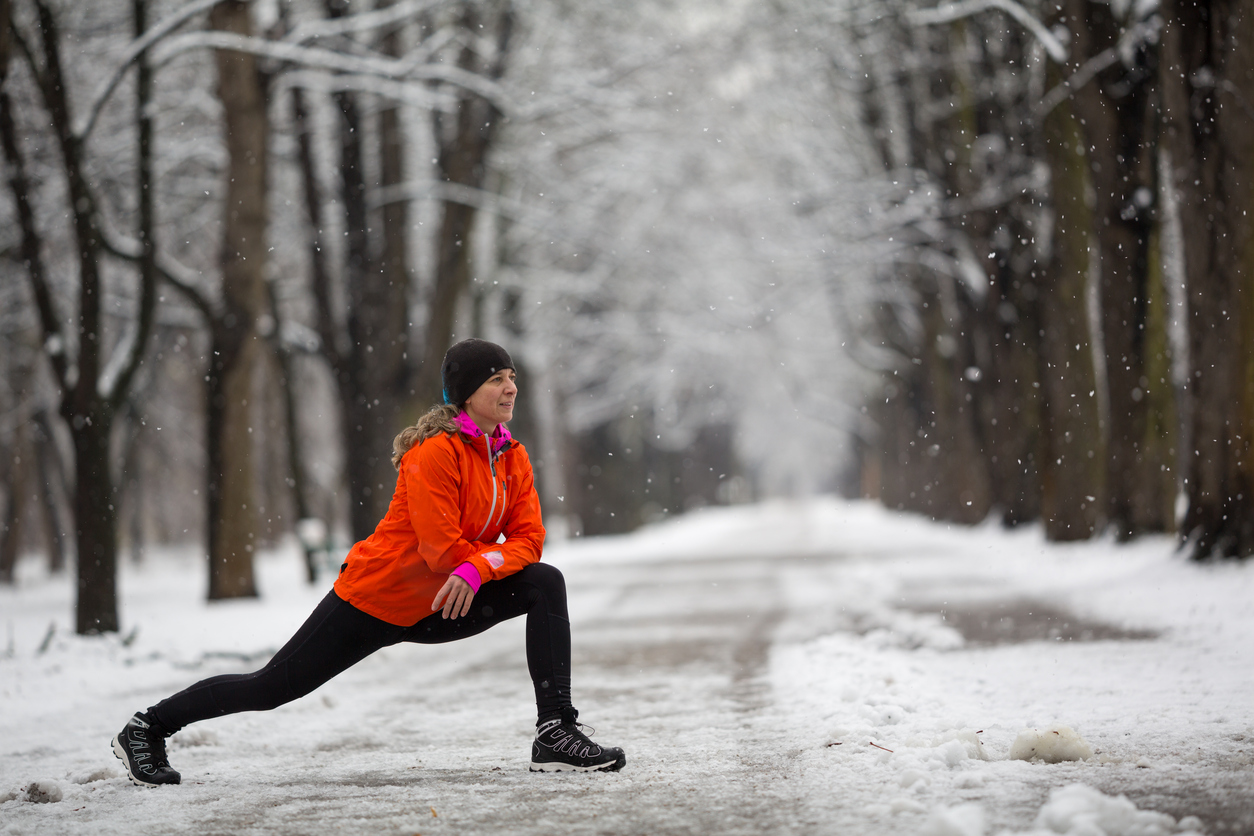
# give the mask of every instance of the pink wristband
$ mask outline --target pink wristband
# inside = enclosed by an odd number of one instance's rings
[[[467,582],[471,587],[473,592],[477,593],[482,585],[482,580],[478,570],[471,562],[462,562],[451,574],[458,576]]]

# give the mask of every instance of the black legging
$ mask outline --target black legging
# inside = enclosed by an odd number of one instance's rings
[[[504,579],[485,582],[474,597],[470,612],[458,619],[444,619],[439,611],[407,627],[393,625],[363,612],[330,591],[296,633],[261,670],[248,674],[226,674],[205,679],[149,708],[148,713],[168,735],[196,721],[246,711],[269,710],[307,694],[380,648],[403,642],[438,644],[475,635],[502,621],[526,614],[526,648],[529,672],[535,689],[539,719],[546,720],[570,706],[570,633],[564,581],[559,569],[537,562]]]

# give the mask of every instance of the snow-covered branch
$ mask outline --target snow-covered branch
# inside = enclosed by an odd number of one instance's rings
[[[931,9],[913,11],[908,14],[908,19],[913,23],[920,25],[931,25],[947,23],[994,9],[1005,12],[1030,31],[1043,46],[1054,61],[1062,63],[1067,60],[1068,50],[1056,36],[1040,21],[1019,3],[1014,0],[961,0],[957,2],[946,3]]]
[[[276,92],[281,93],[293,87],[300,87],[325,93],[352,91],[366,93],[424,110],[436,110],[449,113],[456,113],[457,105],[455,98],[447,94],[432,90],[426,86],[380,77],[376,75],[348,74],[329,75],[319,71],[302,70],[283,74]]]
[[[93,98],[84,123],[75,129],[75,135],[81,139],[89,135],[105,105],[131,65],[158,41],[192,17],[211,8],[219,0],[194,0],[185,6],[150,28],[142,37],[135,40],[128,49],[118,66]]]
[[[207,318],[213,314],[213,303],[197,287],[202,278],[202,274],[158,250],[155,259],[156,266],[162,279],[182,295]],[[111,228],[106,219],[102,217],[100,230],[103,245],[107,251],[119,258],[130,261],[138,260],[142,255],[143,248],[141,243],[132,237],[116,231]]]
[[[401,22],[412,16],[441,4],[445,0],[403,0],[394,5],[384,8],[340,18],[321,19],[299,23],[283,40],[290,43],[301,43],[315,39],[332,37],[384,27]]]
[[[1049,91],[1041,100],[1035,111],[1035,116],[1038,121],[1069,96],[1085,86],[1099,73],[1121,60],[1128,61],[1130,52],[1145,42],[1155,38],[1161,28],[1161,20],[1155,17],[1128,29],[1117,44],[1086,61],[1076,72]]]
[[[1043,97],[1035,110],[1034,114],[1038,122],[1055,108],[1059,104],[1087,84],[1099,73],[1115,63],[1119,60],[1119,53],[1117,48],[1112,47],[1089,59],[1073,74],[1054,87]]]
[[[154,62],[160,65],[189,50],[198,49],[234,50],[310,68],[357,75],[370,75],[399,80],[439,81],[463,88],[489,101],[500,111],[508,113],[511,109],[504,90],[494,81],[451,65],[439,64],[420,64],[374,55],[350,55],[323,48],[298,45],[216,31],[203,31],[184,35],[168,40],[155,52]]]
[[[545,225],[542,219],[538,219],[534,209],[518,201],[496,193],[451,182],[426,181],[404,183],[376,190],[370,196],[370,208],[375,209],[388,204],[410,200],[435,198],[443,201],[457,203],[507,218],[515,222],[540,229]]]

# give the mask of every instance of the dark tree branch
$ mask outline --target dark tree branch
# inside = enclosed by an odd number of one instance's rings
[[[126,397],[135,374],[142,361],[155,316],[157,272],[155,257],[155,182],[153,172],[153,121],[150,113],[153,85],[152,70],[145,53],[138,57],[135,108],[138,135],[137,174],[140,253],[139,261],[140,289],[135,337],[129,346],[129,353],[111,387],[104,395],[116,411]],[[147,0],[132,0],[134,30],[137,38],[141,38],[147,26]]]
[[[21,232],[21,256],[26,265],[38,312],[46,349],[54,371],[62,390],[68,389],[70,373],[65,339],[49,288],[42,253],[42,241],[30,203],[31,185],[26,173],[25,161],[20,148],[12,101],[7,86],[11,44],[9,36],[0,41],[0,138],[9,170],[9,186],[13,196]],[[12,31],[7,0],[3,0],[3,17],[0,22],[6,34]],[[20,34],[13,31],[13,40],[21,43]]]

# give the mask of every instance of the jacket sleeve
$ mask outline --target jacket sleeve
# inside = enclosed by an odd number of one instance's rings
[[[511,500],[503,525],[504,542],[482,546],[481,551],[469,558],[484,581],[507,577],[540,560],[545,539],[545,532],[538,495],[535,489],[533,472],[525,448],[517,444],[507,455],[518,457],[517,465],[511,467],[508,489]]]

